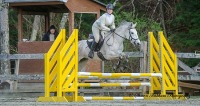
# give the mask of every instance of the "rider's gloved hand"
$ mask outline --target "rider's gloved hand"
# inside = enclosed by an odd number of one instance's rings
[[[115,30],[116,29],[111,29],[109,30],[113,33]]]

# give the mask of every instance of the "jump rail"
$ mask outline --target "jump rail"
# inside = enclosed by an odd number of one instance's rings
[[[86,100],[144,100],[144,97],[82,97]]]
[[[112,87],[117,86],[115,87],[129,86],[150,86],[152,85],[148,82],[142,82],[140,83],[79,83],[78,86],[81,87]]]
[[[79,74],[78,72],[79,76],[91,76],[106,77],[162,77],[162,74],[160,73],[98,73],[84,72],[79,72]]]

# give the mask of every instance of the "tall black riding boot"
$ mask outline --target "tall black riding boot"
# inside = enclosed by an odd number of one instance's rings
[[[94,50],[97,44],[95,41],[93,41],[91,47],[91,49],[88,55],[88,57],[93,58],[94,56]]]

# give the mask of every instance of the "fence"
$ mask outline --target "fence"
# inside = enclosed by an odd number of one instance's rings
[[[50,66],[49,61],[48,54],[45,58],[45,97],[40,97],[37,101],[52,101],[56,102],[73,101],[97,100],[122,100],[145,99],[153,99],[152,95],[154,95],[156,90],[161,92],[156,96],[159,98],[166,99],[184,99],[184,97],[180,96],[177,98],[178,94],[177,63],[176,55],[172,51],[163,34],[163,32],[159,32],[159,42],[158,44],[151,31],[149,34],[149,72],[151,73],[85,73],[78,73],[78,31],[74,30],[72,34],[66,44],[64,45],[62,50],[58,49],[59,53],[56,52],[55,55],[56,59],[51,59],[56,65]],[[148,94],[144,97],[86,97],[78,96],[78,87],[92,87],[103,86],[150,86],[150,90]],[[149,77],[151,82],[124,83],[78,83],[78,78],[115,78],[128,77],[132,78],[137,77]],[[57,96],[50,96],[50,92],[56,92]],[[167,95],[168,90],[173,92],[172,96]],[[56,67],[57,71],[52,70],[52,66]],[[71,95],[66,95],[66,93],[71,93]]]

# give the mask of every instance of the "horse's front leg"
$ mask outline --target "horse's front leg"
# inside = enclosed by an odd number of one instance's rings
[[[121,59],[126,58],[126,54],[122,52],[120,53],[119,54],[119,59]]]
[[[119,58],[120,60],[125,59],[126,61],[127,63],[128,61],[128,55],[127,55],[123,52],[121,52]]]
[[[126,63],[125,65],[126,65],[127,65],[129,60],[128,59],[128,55],[124,54],[126,53],[121,52],[119,56],[118,63],[117,61],[116,67],[119,68],[123,60],[124,59]],[[124,66],[126,67],[128,66],[126,66]],[[124,70],[124,67],[123,68]]]

